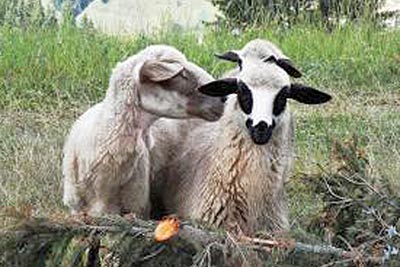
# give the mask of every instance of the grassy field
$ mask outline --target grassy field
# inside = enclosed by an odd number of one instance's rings
[[[236,37],[227,29],[211,29],[203,34],[164,32],[151,37],[140,36],[122,39],[103,36],[88,30],[81,30],[70,26],[58,27],[21,29],[4,26],[0,28],[0,206],[18,206],[31,205],[36,213],[42,215],[67,211],[62,205],[61,168],[62,148],[65,137],[73,121],[91,105],[101,100],[106,90],[111,70],[116,63],[150,44],[163,43],[175,46],[184,52],[188,58],[206,69],[216,77],[233,66],[212,57],[214,53],[239,48],[248,41],[255,38],[265,38],[277,43],[296,63],[305,75],[302,81],[333,94],[334,98],[331,103],[318,107],[309,107],[293,104],[292,109],[296,117],[297,160],[288,188],[292,222],[302,224],[317,214],[321,205],[320,196],[313,192],[305,177],[312,176],[322,167],[329,170],[331,162],[331,148],[333,140],[341,140],[357,135],[362,141],[371,164],[372,174],[376,179],[389,179],[394,192],[400,192],[400,31],[389,31],[379,30],[367,25],[347,26],[328,33],[322,28],[301,25],[289,30],[282,30],[278,28],[251,28]]]

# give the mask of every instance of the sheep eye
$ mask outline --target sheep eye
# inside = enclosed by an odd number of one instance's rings
[[[283,87],[276,96],[274,100],[273,107],[273,114],[274,116],[278,116],[285,110],[287,101],[287,93],[288,87]]]
[[[180,74],[183,79],[188,80],[189,80],[189,74],[187,70],[185,68]]]
[[[241,82],[239,82],[238,87],[239,85],[238,96],[238,101],[241,108],[245,114],[250,114],[252,110],[253,104],[252,94],[248,87],[247,87],[245,83]]]

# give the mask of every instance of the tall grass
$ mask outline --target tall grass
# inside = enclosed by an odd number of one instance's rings
[[[122,39],[104,36],[91,31],[79,29],[72,26],[23,29],[5,26],[0,28],[0,78],[0,108],[19,108],[32,110],[54,108],[62,106],[76,106],[81,104],[99,100],[106,90],[109,76],[114,65],[149,44],[163,43],[175,46],[183,51],[189,58],[205,68],[216,76],[233,66],[216,60],[213,54],[230,49],[237,49],[253,38],[267,38],[278,44],[296,63],[305,75],[305,79],[312,84],[353,93],[368,92],[388,92],[398,89],[400,82],[400,55],[400,31],[379,31],[369,25],[340,27],[330,33],[317,26],[300,25],[288,30],[276,28],[251,28],[237,36],[232,35],[229,29],[222,28],[210,30],[201,35],[197,33],[177,33],[169,30],[150,37],[139,36]]]

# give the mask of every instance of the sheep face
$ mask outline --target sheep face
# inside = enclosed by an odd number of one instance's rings
[[[173,118],[193,118],[198,117],[210,121],[216,121],[222,116],[224,109],[224,103],[219,99],[210,97],[200,93],[196,89],[201,86],[214,80],[207,72],[194,64],[185,60],[181,60],[174,57],[168,58],[164,58],[158,59],[151,59],[144,62],[139,71],[139,76],[141,85],[138,90],[140,102],[140,106],[146,111],[159,116]]]
[[[234,106],[235,112],[239,112],[239,121],[245,125],[254,143],[260,145],[267,144],[273,134],[274,127],[279,126],[280,120],[286,108],[287,99],[293,99],[302,103],[309,104],[320,104],[328,101],[332,98],[324,93],[310,87],[297,84],[291,84],[288,74],[274,63],[267,63],[257,60],[244,60],[241,72],[234,78],[226,78],[212,82],[199,88],[199,92],[212,96],[219,97],[233,94],[237,95]]]

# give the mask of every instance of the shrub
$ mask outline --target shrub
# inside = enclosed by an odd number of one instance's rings
[[[31,27],[42,27],[56,24],[56,20],[54,14],[49,13],[45,14],[44,10],[41,4],[40,0],[2,0],[0,3],[0,25],[6,25],[14,27],[26,28]]]
[[[362,18],[370,20],[375,20],[379,17],[377,12],[379,7],[385,1],[379,0],[369,0],[365,1],[359,0],[294,0],[287,1],[281,0],[213,0],[213,3],[220,7],[225,16],[228,23],[233,24],[261,24],[274,21],[280,23],[284,22],[289,25],[300,21],[305,22],[322,23],[326,24],[333,19],[337,21],[342,18],[353,20]]]

